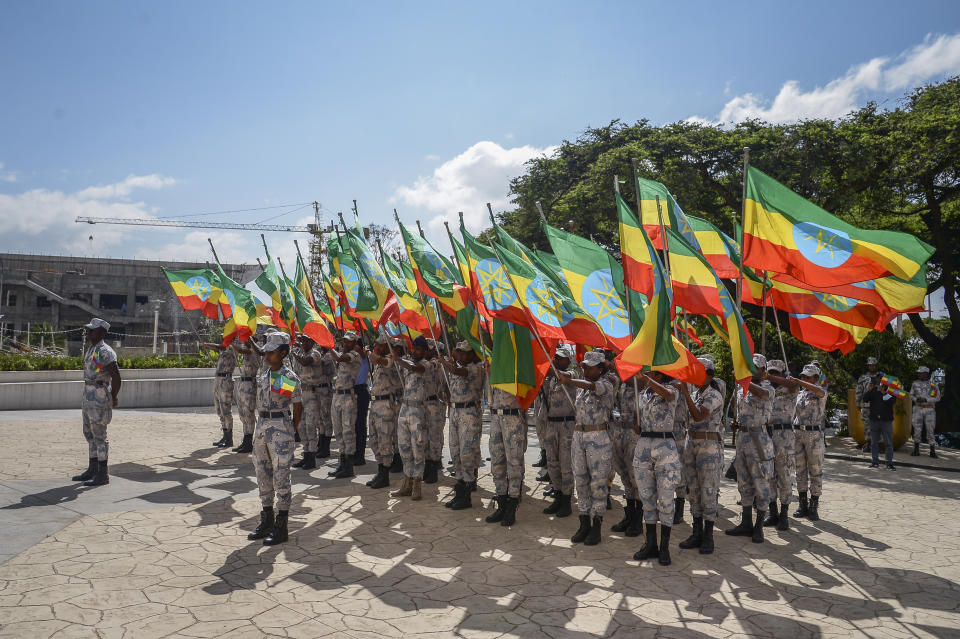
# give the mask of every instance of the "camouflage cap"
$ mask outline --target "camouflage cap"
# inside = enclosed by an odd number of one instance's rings
[[[812,364],[808,364],[803,367],[801,374],[802,376],[806,376],[819,378],[820,374],[820,368]]]
[[[474,351],[468,341],[464,340],[457,343],[454,349],[459,351],[468,353]]]
[[[346,331],[342,336],[343,341],[356,341],[360,338],[357,333],[353,331]]]
[[[583,365],[588,366],[599,366],[605,363],[606,359],[602,351],[590,351],[585,354],[582,361]]]
[[[772,359],[767,362],[767,367],[766,367],[768,371],[775,371],[779,373],[783,373],[786,369],[786,363],[782,360],[776,359]]]
[[[94,329],[101,328],[106,331],[109,331],[110,327],[110,324],[104,320],[100,318],[92,318],[89,323],[84,326],[87,329]]]
[[[269,352],[277,349],[283,346],[289,346],[290,342],[290,336],[286,333],[279,331],[269,334],[262,350]]]
[[[876,365],[879,363],[878,362],[877,358],[873,357],[868,357],[866,363],[869,367],[869,365]]]
[[[917,368],[917,373],[929,373],[930,369],[926,366],[921,366]]]
[[[753,355],[753,362],[756,367],[760,369],[767,369],[767,361],[765,356],[758,353]]]

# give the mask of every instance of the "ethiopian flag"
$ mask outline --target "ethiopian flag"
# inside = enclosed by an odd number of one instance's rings
[[[840,350],[845,355],[853,351],[858,344],[870,333],[871,329],[844,323],[830,317],[790,313],[789,318],[789,331],[797,339],[811,346],[826,351]]]
[[[344,294],[341,299],[345,300],[346,314],[351,317],[363,317],[363,313],[378,309],[379,301],[366,276],[362,274],[360,269],[341,237],[339,235],[328,242],[328,257],[331,267],[331,281],[335,292]]]
[[[436,323],[437,319],[430,308],[425,310],[416,294],[416,290],[410,290],[409,282],[404,272],[404,266],[410,269],[411,280],[413,276],[412,269],[407,263],[402,265],[387,254],[378,243],[378,247],[384,266],[384,272],[394,294],[398,305],[398,322],[422,332],[431,331],[431,325]],[[432,316],[429,320],[428,313]]]
[[[199,310],[207,317],[214,319],[219,319],[219,303],[222,292],[222,286],[216,273],[209,269],[168,270],[161,267],[184,310]]]
[[[459,283],[455,270],[449,259],[441,254],[424,238],[412,233],[397,219],[406,251],[412,266],[418,290],[425,295],[436,299],[451,316],[455,318],[457,311],[465,306],[468,293]]]
[[[637,191],[640,197],[641,222],[654,247],[659,250],[663,250],[661,235],[661,222],[665,230],[669,228],[682,235],[695,250],[700,250],[698,238],[690,221],[665,186],[657,181],[647,179],[637,176]],[[656,200],[659,196],[659,208]]]
[[[295,286],[305,296],[312,307],[317,310],[317,305],[307,273],[299,254],[297,260],[297,264],[294,279]]]
[[[933,253],[933,248],[912,235],[902,232],[860,229],[842,221],[755,168],[747,167],[743,246],[744,264],[769,271],[788,274],[802,282],[817,286],[831,286],[874,279],[891,275],[908,281],[918,272]]]
[[[356,314],[374,321],[391,318],[396,312],[396,297],[387,280],[383,270],[366,243],[360,222],[355,222],[354,227],[346,229],[344,238],[355,263],[359,265],[358,276],[366,281],[366,287],[375,297],[375,302],[371,308],[356,307]]]
[[[474,298],[478,303],[480,312],[490,319],[499,319],[523,326],[530,326],[530,320],[498,255],[491,248],[480,243],[469,233],[461,221],[461,233],[463,237],[470,271],[471,282]]]
[[[505,321],[493,319],[493,340],[489,379],[490,385],[501,389],[517,397],[520,407],[525,410],[531,406],[539,391],[550,365],[550,359],[525,327]],[[544,338],[545,346],[551,354],[556,347],[556,340]]]
[[[653,291],[654,285],[654,263],[651,259],[651,253],[646,249],[651,240],[636,215],[622,198],[619,193],[615,193],[619,224],[621,252],[624,280],[627,287],[649,297]],[[559,253],[554,247],[554,251],[559,257]]]
[[[290,328],[295,316],[295,311],[292,298],[285,284],[281,284],[276,268],[268,251],[266,251],[267,263],[262,272],[255,280],[258,287],[270,296],[271,302],[270,307],[273,324],[282,328]]]
[[[305,334],[320,346],[331,348],[335,347],[335,341],[322,316],[310,303],[305,294],[297,287],[295,282],[288,279],[287,283],[294,297],[295,303],[295,312],[296,324],[300,333]]]
[[[671,228],[665,228],[668,258],[673,291],[673,301],[675,305],[695,314],[724,314],[717,287],[722,285],[704,256],[687,242],[685,238]]]
[[[688,220],[698,241],[700,251],[719,277],[725,279],[739,278],[739,250],[734,240],[709,221],[693,216],[689,216]]]
[[[293,379],[272,371],[270,373],[270,386],[271,392],[276,393],[285,397],[291,397],[296,388],[297,382]]]
[[[227,322],[224,328],[224,347],[228,346],[237,337],[241,342],[245,342],[255,333],[258,322],[256,300],[251,292],[225,274],[221,266],[217,263],[217,273],[222,286],[220,305]]]

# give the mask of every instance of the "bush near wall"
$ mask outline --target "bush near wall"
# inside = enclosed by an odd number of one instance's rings
[[[79,357],[35,356],[0,354],[0,371],[33,371],[56,370],[82,370],[83,360]],[[216,354],[203,353],[199,355],[190,355],[165,357],[153,355],[129,358],[120,358],[119,365],[121,369],[193,368],[203,368],[216,366]]]

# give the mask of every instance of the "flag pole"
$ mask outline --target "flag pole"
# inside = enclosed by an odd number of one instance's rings
[[[787,368],[787,372],[789,373],[789,363],[787,359],[778,316],[774,300],[771,292],[771,298],[770,302],[776,325],[778,337],[785,367]]]
[[[634,393],[634,420],[636,429],[640,429],[640,409],[639,386],[635,375],[631,377]],[[624,280],[625,300],[625,308],[627,316],[628,327],[631,339],[632,340],[634,336],[632,321],[631,300],[630,289]],[[634,184],[636,192],[638,215],[642,226],[640,192],[635,178]],[[614,174],[614,188],[616,194],[620,194],[618,175]],[[632,169],[635,177],[637,176],[637,162],[636,158],[631,158]]]
[[[503,265],[503,261],[498,250],[492,241],[492,239],[488,239],[488,244],[497,256],[500,263],[500,267],[503,271],[513,290],[517,298],[518,302],[522,305],[528,316],[531,316],[531,320],[529,330],[535,337],[540,347],[548,361],[555,376],[559,381],[559,372],[554,365],[553,358],[546,348],[532,320],[532,315],[515,285],[507,270]],[[571,396],[565,385],[560,384],[571,406],[575,405],[574,401]],[[487,203],[489,213],[491,222],[495,224],[491,204]]]
[[[453,243],[452,233],[449,227],[449,223],[445,220],[444,225],[447,231],[453,253],[458,269],[462,277],[463,270],[462,266],[463,266],[455,249]],[[481,346],[481,352],[485,362],[486,359],[486,349],[482,338],[480,322],[480,313],[476,308],[474,312],[476,320],[479,341]],[[469,283],[467,283],[468,289],[469,291]],[[459,215],[463,215],[461,211]]]
[[[672,289],[673,284],[670,266],[668,244],[663,221],[661,201],[658,194],[656,197],[656,203],[661,234],[662,243],[664,258],[664,264],[667,278]],[[674,320],[672,323],[674,337],[677,337],[677,330],[676,323]],[[674,317],[675,315],[675,304],[673,310]],[[642,219],[640,222],[642,228]]]
[[[739,239],[740,249],[740,257],[739,272],[737,289],[738,297],[737,310],[742,313],[743,283],[744,243],[745,227],[744,229],[746,202],[746,193],[747,171],[749,164],[749,147],[744,147],[742,190],[742,202],[741,219]]]
[[[211,238],[208,238],[208,243],[210,247],[214,257],[217,264],[220,265],[220,262],[213,244]]]
[[[763,271],[762,293],[761,306],[761,353],[766,357],[766,333],[767,326],[766,317],[767,305],[766,301],[767,293],[767,283],[768,279],[766,271]],[[741,257],[741,264],[742,262],[742,255]]]

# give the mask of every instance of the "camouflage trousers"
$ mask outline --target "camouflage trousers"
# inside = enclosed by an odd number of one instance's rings
[[[214,396],[216,412],[220,420],[222,430],[228,432],[233,432],[233,422],[232,407],[234,396],[234,387],[232,381],[228,384],[216,384],[214,391]]]
[[[608,482],[612,461],[612,445],[607,430],[587,432],[575,430],[572,435],[571,454],[574,472],[578,510],[580,515],[604,516],[606,508],[606,500],[609,493]]]
[[[624,487],[624,497],[633,500],[639,499],[636,482],[633,473],[633,458],[638,437],[633,428],[633,424],[626,425],[616,424],[608,431],[610,436],[612,452],[611,478],[614,473],[619,475]]]
[[[934,406],[924,406],[914,405],[912,408],[912,415],[911,417],[914,443],[919,444],[922,442],[923,433],[925,426],[927,431],[927,442],[932,447],[936,446],[935,432],[936,428],[936,414]]]
[[[107,387],[93,384],[85,384],[81,405],[82,411],[83,435],[88,444],[88,459],[96,458],[101,461],[108,460],[109,447],[107,437],[107,427],[112,418],[112,397]]]
[[[417,479],[422,479],[425,465],[425,451],[427,427],[426,423],[426,410],[424,404],[415,404],[403,403],[400,409],[397,427],[398,448],[403,464],[403,472],[406,477]]]
[[[818,496],[822,494],[823,461],[825,450],[824,433],[820,430],[812,431],[796,430],[795,452],[797,488],[800,493],[809,491],[812,496]]]
[[[319,402],[319,418],[317,424],[317,428],[318,436],[333,437],[332,414],[332,401],[333,395],[331,387],[323,387],[318,390]]]
[[[304,452],[316,452],[318,447],[318,427],[320,419],[321,401],[321,394],[318,389],[304,385],[302,388],[302,401],[303,409],[299,432]]]
[[[238,410],[243,429],[243,435],[253,435],[256,423],[256,391],[255,382],[251,381],[240,381],[237,385],[237,391],[236,395]]]
[[[724,459],[721,441],[705,439],[696,439],[689,437],[686,442],[683,451],[683,472],[692,516],[696,518],[701,517],[708,521],[716,521],[718,510],[718,490]]]
[[[340,455],[354,455],[356,448],[356,432],[355,428],[357,416],[357,401],[356,396],[352,391],[348,393],[335,393],[332,398],[331,407],[333,434],[337,439]]]
[[[446,412],[447,404],[441,401],[426,401],[427,425],[427,441],[425,454],[427,459],[438,461],[442,459],[442,451],[444,444],[444,426],[446,422]]]
[[[288,510],[291,503],[291,470],[295,445],[293,423],[281,418],[266,419],[261,418],[255,430],[252,455],[262,507],[273,507],[276,495],[276,507],[280,510]]]
[[[451,406],[449,424],[449,439],[448,444],[453,463],[454,471],[458,479],[468,483],[475,481],[481,458],[480,443],[482,427],[482,408],[479,404],[474,407],[459,408]]]
[[[764,428],[757,431],[741,430],[737,438],[735,464],[738,486],[743,507],[754,507],[757,511],[767,512],[771,498],[770,483],[773,476],[773,462],[774,454],[773,445]]]
[[[672,526],[675,507],[675,491],[681,480],[682,469],[675,440],[671,437],[664,439],[639,436],[636,444],[633,462],[634,476],[637,483],[638,494],[643,506],[644,523],[653,524],[659,519],[661,526]]]
[[[681,463],[687,437],[687,431],[686,426],[674,429],[674,437],[681,459]],[[683,472],[681,472],[680,484],[678,486],[675,492],[675,498],[685,498],[687,495],[687,487],[686,478]]]
[[[390,465],[393,459],[394,445],[394,439],[397,427],[397,404],[390,398],[371,400],[369,411],[369,422],[368,440],[370,448],[373,452],[378,465]]]
[[[526,449],[527,429],[524,415],[502,415],[492,414],[491,420],[489,444],[491,456],[491,468],[496,494],[519,498],[523,491],[524,455]]]
[[[552,487],[566,495],[572,495],[575,487],[574,474],[574,468],[572,458],[572,446],[574,421],[546,421],[542,427],[542,437],[541,444],[544,448],[547,464],[547,468]]]
[[[795,433],[791,427],[772,431],[771,437],[774,448],[774,475],[770,482],[771,501],[779,500],[783,505],[789,504],[796,481],[795,439]]]

